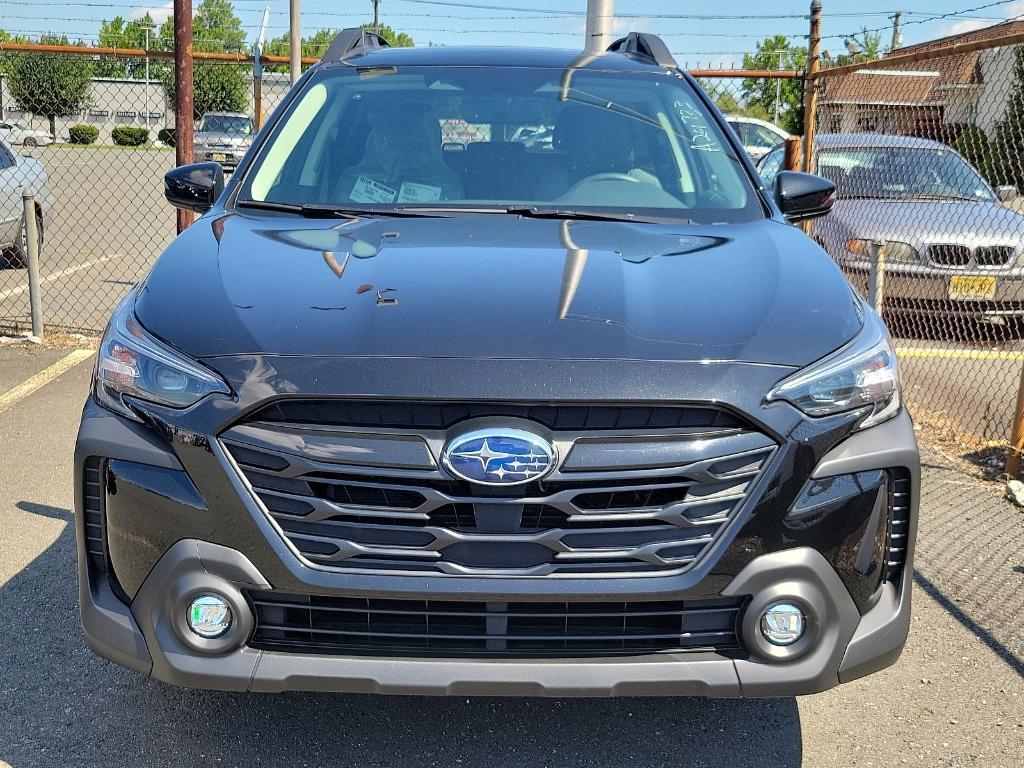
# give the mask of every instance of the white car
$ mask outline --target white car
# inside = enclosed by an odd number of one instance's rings
[[[0,268],[23,268],[27,266],[26,244],[23,223],[23,190],[28,187],[35,195],[37,228],[39,244],[42,245],[43,235],[44,213],[52,206],[53,197],[47,186],[47,174],[44,167],[37,159],[20,155],[4,140],[0,138]]]
[[[45,131],[36,129],[21,121],[0,121],[0,138],[5,140],[12,145],[21,145],[27,148],[46,146],[53,143],[53,137]]]
[[[745,149],[755,163],[763,157],[774,147],[789,138],[790,134],[778,126],[770,122],[752,117],[736,115],[727,115],[726,119],[740,139]]]

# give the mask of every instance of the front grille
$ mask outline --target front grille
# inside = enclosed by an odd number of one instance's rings
[[[1009,263],[1015,257],[1015,249],[1011,246],[982,246],[975,249],[975,261],[978,266],[1003,266]]]
[[[83,503],[86,552],[95,573],[103,573],[107,571],[105,515],[105,485],[103,477],[103,463],[99,457],[88,457],[84,462],[83,491]]]
[[[889,512],[889,523],[886,542],[884,577],[885,581],[896,582],[900,578],[906,559],[910,520],[911,488],[910,474],[904,467],[891,470]]]
[[[374,655],[504,657],[508,658],[636,655],[655,652],[738,651],[737,627],[742,600],[727,598],[685,601],[639,602],[492,602],[372,599],[360,597],[329,597],[253,591],[248,596],[254,608],[257,624],[249,646],[260,649],[299,653]]]
[[[944,266],[966,266],[971,263],[972,253],[971,248],[967,246],[952,244],[934,244],[928,247],[929,257],[932,263]]]
[[[745,424],[727,411],[714,408],[678,406],[594,405],[561,404],[547,405],[507,403],[459,402],[338,400],[285,400],[268,405],[250,417],[249,421],[302,425],[314,424],[328,426],[371,427],[416,430],[436,430],[447,429],[464,420],[488,416],[517,418],[535,422],[553,430],[614,430],[695,428],[718,429],[743,428]]]
[[[374,434],[358,427],[306,423],[246,421],[222,434],[221,443],[285,538],[304,559],[323,568],[521,576],[596,574],[681,570],[692,566],[704,555],[739,508],[776,447],[771,438],[748,427],[708,428],[707,423],[741,424],[736,416],[708,416],[716,409],[696,408],[701,417],[686,415],[686,408],[670,408],[679,422],[706,425],[660,430],[652,438],[632,430],[604,435],[592,429],[554,432],[556,442],[569,446],[561,468],[546,479],[516,486],[492,487],[457,480],[441,469],[434,453],[447,440],[445,432],[421,429]],[[623,465],[586,471],[565,469],[577,445],[604,462],[610,456]],[[676,465],[645,466],[642,462],[666,447],[688,457]],[[646,441],[633,453],[620,444],[631,437]],[[568,406],[544,406],[550,413],[567,412]]]

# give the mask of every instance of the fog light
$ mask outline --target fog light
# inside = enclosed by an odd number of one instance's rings
[[[803,636],[805,629],[805,618],[801,610],[795,605],[788,603],[774,603],[763,612],[760,623],[761,631],[766,640],[774,645],[781,646],[789,646],[796,642]]]
[[[207,594],[196,598],[189,604],[187,619],[188,625],[192,632],[204,638],[216,638],[225,634],[231,626],[232,618],[232,612],[228,603],[221,597]]]

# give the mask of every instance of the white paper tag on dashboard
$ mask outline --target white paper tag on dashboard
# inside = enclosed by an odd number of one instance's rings
[[[394,189],[363,176],[359,176],[350,194],[350,199],[355,202],[366,203],[394,203],[397,193]]]
[[[440,200],[441,187],[411,182],[403,182],[398,195],[398,202],[408,203],[431,202]]]

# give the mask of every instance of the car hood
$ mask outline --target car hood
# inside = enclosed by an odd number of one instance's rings
[[[411,358],[574,359],[677,361],[738,361],[802,367],[841,346],[858,332],[862,320],[850,287],[834,263],[796,228],[772,220],[726,227],[546,220],[482,214],[435,218],[311,220],[285,215],[234,215],[204,216],[163,253],[139,292],[135,310],[145,328],[196,359],[245,354]]]
[[[841,231],[849,236],[906,242],[916,245],[925,245],[929,243],[953,243],[975,246],[979,245],[1018,244],[1024,234],[1024,216],[996,203],[976,202],[905,201],[861,200],[837,200],[831,214],[817,226],[825,230]]]

